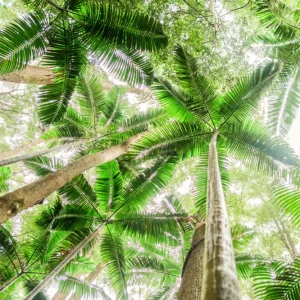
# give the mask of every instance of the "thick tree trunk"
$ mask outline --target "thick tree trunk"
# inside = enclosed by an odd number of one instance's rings
[[[203,276],[203,266],[204,248],[205,228],[205,224],[199,222],[196,224],[195,231],[194,236],[193,236],[191,248],[187,256],[183,267],[182,274],[182,279],[180,289],[179,288],[178,300],[201,300],[201,292]]]
[[[204,270],[202,292],[201,300],[239,300],[241,299],[235,263],[235,260],[228,218],[224,196],[219,168],[217,150],[216,146],[217,132],[215,132],[212,138],[209,149],[208,173],[207,210],[204,259]]]
[[[36,286],[25,299],[30,300],[34,298],[38,293],[50,283],[55,276],[59,274],[62,269],[70,262],[71,262],[78,253],[91,241],[97,236],[102,235],[103,231],[103,226],[100,227],[100,228],[96,230],[89,236],[72,250],[57,267]]]
[[[31,66],[27,65],[23,70],[14,72],[0,76],[0,80],[15,83],[34,84],[41,85],[52,84],[55,76],[52,70],[52,69],[41,67],[35,66]]]
[[[50,148],[23,155],[14,157],[8,159],[2,160],[0,160],[0,167],[28,159],[48,154],[52,152],[59,151],[68,148],[84,144],[92,141],[96,139],[94,138],[90,138],[92,139],[82,139],[82,140],[71,143],[68,143],[61,146],[57,147]]]
[[[33,66],[28,65],[22,70],[3,75],[0,75],[0,81],[4,81],[8,82],[24,84],[31,84],[42,85],[53,84],[55,76],[52,69],[43,67]],[[101,82],[101,85],[104,91],[108,91],[115,86],[113,83],[107,81],[105,82]],[[137,88],[133,88],[126,85],[127,92],[131,93],[140,94],[142,90]]]
[[[31,207],[45,198],[55,191],[69,182],[77,176],[93,167],[106,163],[120,156],[126,152],[134,142],[142,136],[142,134],[137,134],[121,144],[117,145],[96,153],[87,155],[60,169],[38,180],[15,191],[6,194],[0,197],[0,225],[18,213],[30,207]]]

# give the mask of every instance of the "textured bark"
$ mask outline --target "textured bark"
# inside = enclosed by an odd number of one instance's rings
[[[43,279],[30,293],[25,299],[30,300],[34,298],[40,291],[48,285],[49,285],[53,278],[60,273],[60,272],[68,263],[72,261],[77,254],[91,241],[97,236],[102,235],[103,231],[103,226],[100,227],[100,228],[96,230],[89,236],[72,250],[57,267],[52,270],[50,274]]]
[[[201,300],[239,300],[241,299],[235,263],[234,253],[232,243],[228,218],[224,196],[219,167],[216,145],[217,131],[213,136],[210,145],[209,150],[207,196],[207,214],[205,240],[204,263],[204,270],[202,292]]]
[[[142,134],[137,134],[121,144],[117,145],[96,153],[87,155],[60,169],[38,180],[19,189],[4,195],[0,197],[0,225],[18,213],[36,204],[49,195],[69,182],[77,176],[93,167],[106,163],[124,154],[136,140],[142,136]]]
[[[0,76],[0,81],[3,81],[15,83],[30,84],[43,85],[52,84],[54,83],[55,75],[52,70],[53,69],[43,67],[33,66],[27,65],[23,70],[14,72]],[[101,82],[101,85],[104,91],[108,91],[115,86],[113,83],[107,81],[105,82]],[[129,87],[130,86],[125,86],[127,92],[132,93],[139,94],[143,91],[141,89]]]
[[[15,83],[34,84],[41,85],[52,84],[54,80],[54,74],[52,70],[52,69],[41,67],[35,66],[31,66],[27,65],[23,70],[14,72],[0,76],[0,80],[3,81],[11,82]]]
[[[191,248],[187,256],[183,267],[181,284],[178,295],[178,300],[201,300],[201,294],[203,275],[203,266],[204,248],[205,228],[205,224],[200,222],[196,224],[194,236],[193,236]]]
[[[44,150],[42,150],[27,154],[14,157],[2,160],[0,160],[0,167],[28,159],[48,154],[52,152],[59,151],[68,148],[84,144],[92,141],[96,139],[92,138],[90,139],[82,139],[82,140],[71,143],[68,143],[58,147],[49,148]]]

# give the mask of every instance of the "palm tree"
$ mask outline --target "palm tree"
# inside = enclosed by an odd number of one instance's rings
[[[300,164],[298,157],[280,137],[273,137],[269,129],[260,122],[249,118],[254,117],[259,103],[260,96],[274,80],[280,70],[280,64],[271,62],[260,67],[253,73],[242,79],[228,92],[223,95],[219,96],[208,81],[198,71],[196,60],[185,52],[182,48],[178,47],[175,52],[175,62],[177,69],[177,78],[180,88],[163,79],[157,79],[153,88],[158,100],[164,109],[173,117],[173,121],[157,128],[151,132],[145,134],[133,145],[128,153],[128,158],[144,159],[154,157],[159,153],[167,153],[171,151],[176,151],[184,157],[200,155],[201,163],[205,170],[201,175],[203,196],[198,200],[206,203],[206,226],[202,294],[202,299],[240,299],[227,214],[222,185],[221,173],[223,168],[219,168],[224,158],[217,156],[220,149],[253,168],[257,169],[281,178],[290,178],[293,182],[297,182],[298,175],[296,171]],[[200,282],[195,288],[199,288]]]
[[[168,232],[173,236],[178,237],[177,221],[184,228],[190,223],[186,221],[181,224],[182,219],[186,219],[186,214],[178,213],[173,214],[167,213],[145,213],[142,209],[156,194],[158,190],[165,186],[172,176],[177,160],[173,157],[166,157],[155,162],[140,175],[131,180],[123,182],[123,178],[116,161],[112,161],[96,168],[97,178],[93,190],[87,180],[81,175],[58,191],[66,205],[60,199],[42,212],[37,218],[35,223],[39,229],[46,233],[47,242],[41,237],[29,246],[34,249],[29,257],[31,261],[26,264],[27,268],[23,268],[17,275],[10,274],[5,280],[7,288],[28,274],[42,262],[48,263],[55,258],[53,245],[60,250],[61,254],[56,256],[54,267],[44,265],[45,271],[50,267],[50,273],[44,278],[43,273],[39,277],[42,281],[32,290],[27,299],[31,299],[44,287],[63,270],[68,263],[73,260],[84,247],[91,244],[97,237],[101,237],[100,252],[102,262],[108,265],[108,270],[111,282],[119,295],[126,298],[126,280],[124,273],[124,261],[123,244],[124,234],[131,236],[135,241],[144,240],[150,243],[157,242],[167,242],[172,245],[176,241],[164,232]],[[52,172],[54,167],[60,165],[59,161],[49,159],[45,157],[41,157],[30,160],[26,164],[39,175]],[[68,245],[68,237],[75,235],[77,244],[70,248],[65,256],[61,256],[63,249],[59,245],[63,242]],[[5,262],[11,265],[6,255]],[[77,233],[84,233],[83,237]],[[40,252],[40,248],[46,250]]]
[[[95,77],[81,79],[78,86],[76,100],[81,112],[81,114],[72,108],[68,108],[62,120],[52,125],[54,126],[41,136],[42,140],[49,141],[50,146],[55,146],[70,140],[76,142],[64,144],[61,146],[39,151],[31,154],[9,159],[2,161],[2,164],[7,164],[44,154],[61,149],[84,144],[86,148],[90,150],[92,154],[88,154],[74,162],[70,165],[65,167],[50,175],[50,174],[32,184],[5,195],[0,198],[2,204],[3,214],[2,223],[19,212],[35,204],[55,191],[84,171],[122,155],[136,139],[140,137],[140,133],[146,130],[151,126],[156,125],[166,120],[167,116],[160,110],[150,110],[146,113],[137,115],[130,118],[126,119],[123,111],[121,98],[124,93],[123,89],[116,87],[110,90],[109,94],[104,94],[98,81]],[[43,188],[43,182],[47,182],[47,189]]]
[[[162,30],[161,24],[152,18],[148,16],[118,9],[112,5],[103,5],[96,1],[66,1],[60,6],[52,1],[23,1],[33,11],[9,24],[5,27],[0,36],[0,74],[6,74],[23,70],[31,61],[41,58],[43,65],[52,69],[53,76],[49,76],[53,82],[40,88],[38,113],[42,122],[49,124],[61,120],[79,80],[83,74],[89,59],[99,63],[112,74],[133,85],[151,85],[153,74],[152,67],[140,51],[158,51],[167,45],[167,39]]]

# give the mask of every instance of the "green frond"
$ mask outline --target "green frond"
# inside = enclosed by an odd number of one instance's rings
[[[157,160],[152,167],[150,167],[147,169],[140,175],[132,180],[123,188],[122,195],[122,202],[117,206],[114,209],[115,218],[118,218],[124,214],[137,212],[141,209],[147,204],[149,200],[156,196],[157,192],[168,184],[173,175],[178,159],[177,157],[166,157]]]
[[[125,140],[139,133],[144,132],[148,130],[163,124],[167,121],[169,117],[164,111],[156,109],[150,109],[144,113],[140,113],[122,121],[118,127],[118,132],[114,134],[110,135],[110,139]]]
[[[281,137],[272,137],[264,125],[256,121],[246,120],[239,126],[231,126],[224,129],[227,132],[223,132],[220,141],[221,144],[228,149],[228,152],[242,161],[251,168],[263,171],[269,174],[274,174],[279,177],[286,177],[288,173],[293,174],[293,170],[299,169],[300,161],[298,157],[288,144]],[[222,139],[226,136],[226,141]]]
[[[108,273],[111,283],[115,290],[117,294],[117,299],[128,299],[127,290],[127,283],[125,273],[125,259],[124,254],[123,243],[121,237],[117,233],[113,232],[108,228],[106,228],[101,240],[100,249],[100,253],[102,261],[108,265]]]
[[[43,54],[48,46],[47,35],[51,29],[51,28],[45,15],[41,10],[37,14],[28,14],[8,25],[1,31],[0,38],[0,74],[10,73],[25,68],[28,63]]]
[[[114,86],[106,95],[106,100],[102,108],[102,112],[104,117],[101,121],[105,127],[118,122],[118,121],[122,120],[123,115],[124,115],[122,110],[124,105],[122,99],[124,95],[126,90],[122,87]]]
[[[186,93],[193,97],[192,102],[189,106],[190,111],[191,111],[201,119],[204,119],[209,122],[213,116],[210,114],[214,112],[210,110],[212,104],[217,98],[216,92],[213,87],[209,82],[199,71],[197,64],[196,59],[187,53],[181,46],[177,46],[175,50],[174,57],[176,66],[176,70],[177,76],[179,80],[179,84]]]
[[[275,199],[275,203],[285,211],[290,217],[292,222],[296,227],[300,228],[300,191],[294,187],[290,185],[288,185],[282,182],[272,183],[272,189],[271,189]]]
[[[198,101],[180,89],[170,82],[164,79],[160,78],[156,78],[154,83],[152,89],[158,101],[164,110],[172,117],[181,122],[194,122],[201,121],[198,119],[198,115],[205,114],[206,112]]]
[[[248,279],[252,276],[253,272],[253,269],[264,262],[264,260],[262,257],[258,256],[243,254],[237,254],[239,255],[235,255],[235,259],[238,277],[240,279]]]
[[[215,105],[214,109],[218,110],[219,115],[223,117],[219,121],[220,126],[228,122],[238,124],[250,116],[256,113],[261,96],[273,82],[276,78],[281,69],[281,65],[277,62],[270,62],[267,64],[259,67],[251,74],[242,78],[229,92],[219,98]]]
[[[113,48],[108,48],[104,45],[99,45],[93,52],[100,66],[111,75],[123,81],[128,83],[133,86],[150,86],[153,81],[153,69],[149,59],[144,55],[140,52],[138,52],[134,49],[129,49],[125,48],[120,45],[117,49]]]
[[[58,121],[62,119],[76,86],[80,75],[86,62],[85,53],[82,44],[78,38],[78,33],[74,26],[69,24],[67,20],[61,20],[56,26],[51,39],[50,46],[43,57],[43,61],[45,66],[53,68],[55,75],[54,83],[52,84],[41,87],[39,93],[39,102],[38,113],[41,121],[46,124],[50,124]]]
[[[73,296],[71,296],[76,298],[74,299],[80,299],[85,300],[89,299],[110,300],[111,298],[107,295],[103,289],[95,285],[85,283],[85,282],[79,279],[69,276],[60,276],[62,277],[60,281],[59,282],[59,291],[60,291],[66,295],[68,295],[73,292]]]
[[[139,14],[135,12],[118,9],[112,5],[103,5],[96,2],[87,2],[77,11],[70,12],[70,15],[81,24],[82,30],[82,40],[87,47],[94,52],[96,52],[99,46],[106,45],[110,47],[127,47],[128,49],[132,49],[146,51],[156,51],[165,47],[167,43],[167,37],[164,35],[161,23],[146,15]]]
[[[25,166],[32,171],[38,176],[42,177],[47,175],[64,166],[63,162],[59,159],[55,158],[51,158],[44,156],[40,156],[38,157],[32,158],[25,161],[24,162]]]
[[[105,95],[101,85],[98,79],[94,75],[89,78],[83,76],[79,81],[77,88],[77,95],[76,99],[78,104],[79,104],[81,113],[87,124],[91,127],[95,129],[99,121],[99,119],[102,113],[102,108],[105,102]]]
[[[300,100],[299,102],[300,92],[299,82],[300,76],[300,70],[298,66],[294,67],[288,66],[288,70],[286,72],[288,75],[288,77],[281,80],[277,85],[274,91],[274,95],[270,95],[268,103],[269,104],[268,111],[268,126],[273,130],[274,134],[279,135],[285,136],[288,134],[292,124],[296,117],[300,106]]]
[[[69,107],[64,115],[62,120],[53,124],[54,126],[46,131],[41,137],[45,140],[50,140],[55,138],[59,139],[60,138],[81,138],[85,137],[89,135],[89,129],[88,124],[83,116],[73,109]]]
[[[119,230],[119,231],[132,237],[139,240],[144,240],[145,243],[165,243],[171,245],[178,245],[180,237],[180,233],[177,224],[179,224],[181,230],[185,232],[185,228],[189,225],[191,229],[192,227],[191,223],[186,214],[155,213],[127,213],[124,215],[118,214],[117,218],[111,221]]]
[[[298,11],[290,7],[285,1],[279,0],[256,0],[254,3],[254,8],[262,24],[269,30],[273,32],[276,37],[281,38],[288,39],[293,38],[298,35],[299,25],[299,20]]]
[[[300,285],[299,281],[300,273],[300,260],[298,256],[294,262],[288,265],[281,263],[275,263],[255,268],[253,273],[254,287],[255,296],[262,297],[258,299],[264,299],[268,300],[275,299],[281,299],[292,300],[300,298]]]
[[[148,132],[139,139],[130,149],[127,154],[128,157],[140,159],[148,157],[156,157],[163,154],[168,155],[177,152],[185,158],[198,155],[202,153],[203,149],[210,139],[212,134],[211,132],[204,132],[201,126],[196,123],[182,123],[174,121],[171,121]]]
[[[123,182],[122,175],[119,169],[118,162],[114,160],[96,167],[97,178],[95,182],[94,188],[97,199],[98,207],[100,212],[106,213],[113,209],[123,200],[121,191],[123,187]]]
[[[8,191],[8,181],[12,175],[11,170],[9,167],[5,166],[1,167],[0,168],[0,193],[4,193]]]
[[[66,273],[71,274],[72,276],[80,274],[88,274],[94,271],[95,267],[95,265],[91,260],[90,258],[81,256],[77,256],[67,265],[65,269]]]
[[[252,230],[246,226],[241,224],[236,224],[233,226],[231,226],[231,235],[234,249],[236,252],[240,252],[244,250],[246,248],[250,241],[254,239],[256,235],[256,233]]]
[[[164,287],[158,289],[150,295],[148,299],[151,300],[165,300],[170,299],[170,295],[171,297],[174,293],[175,288],[176,290],[177,285],[176,283],[172,285],[167,285]]]

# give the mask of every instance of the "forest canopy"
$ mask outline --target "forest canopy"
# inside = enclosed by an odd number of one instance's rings
[[[0,299],[67,299],[228,300],[253,299],[300,300],[300,52],[300,3],[295,0],[117,0],[0,0]]]

